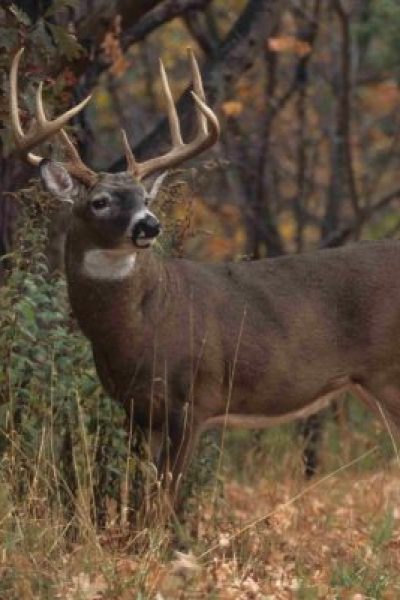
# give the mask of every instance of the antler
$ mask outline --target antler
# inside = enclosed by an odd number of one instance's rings
[[[220,131],[218,118],[206,104],[202,81],[199,69],[193,50],[189,48],[188,51],[191,67],[194,91],[191,92],[196,105],[198,132],[194,140],[189,143],[185,144],[182,139],[178,117],[163,64],[160,59],[160,71],[163,91],[166,103],[172,142],[172,149],[164,155],[150,159],[146,162],[138,163],[135,159],[127,139],[126,131],[122,130],[122,135],[128,169],[136,179],[140,180],[159,170],[173,167],[211,147],[218,139]]]
[[[82,162],[77,151],[63,128],[68,121],[83,109],[90,100],[90,95],[77,105],[53,120],[47,120],[43,106],[42,93],[43,85],[40,81],[36,94],[36,118],[29,132],[24,134],[19,117],[18,100],[18,71],[20,59],[25,48],[21,48],[13,58],[10,73],[10,110],[12,130],[19,153],[29,162],[34,165],[39,165],[43,158],[30,152],[34,148],[55,134],[60,132],[69,160],[64,164],[69,173],[87,185],[92,186],[97,179],[97,175]]]
[[[214,113],[206,104],[203,86],[198,65],[192,50],[188,49],[192,73],[194,91],[191,92],[196,105],[198,132],[194,140],[189,143],[185,144],[182,139],[178,117],[163,64],[160,59],[160,69],[163,92],[166,100],[172,143],[172,149],[164,155],[139,163],[135,159],[127,139],[126,131],[122,130],[124,148],[129,172],[138,180],[142,179],[159,170],[173,167],[211,147],[218,139],[220,131],[218,119]],[[92,96],[89,96],[77,105],[53,120],[47,120],[43,106],[42,93],[42,83],[39,84],[36,94],[36,118],[31,129],[27,134],[23,132],[19,116],[18,103],[18,87],[17,83],[19,62],[25,48],[21,48],[13,59],[10,72],[10,108],[12,129],[17,147],[21,155],[33,165],[38,165],[43,159],[30,151],[56,133],[60,133],[68,158],[64,165],[69,173],[89,186],[93,185],[97,180],[99,176],[82,162],[76,149],[63,128],[68,121],[85,107]]]

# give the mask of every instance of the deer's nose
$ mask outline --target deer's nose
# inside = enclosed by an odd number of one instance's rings
[[[160,223],[156,217],[152,214],[148,214],[135,223],[133,230],[133,238],[136,239],[150,239],[154,238],[160,234],[161,228]]]

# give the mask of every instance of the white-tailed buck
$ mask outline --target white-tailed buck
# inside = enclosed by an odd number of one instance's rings
[[[66,243],[66,271],[70,301],[78,322],[91,343],[98,375],[107,392],[126,407],[128,414],[140,427],[165,436],[159,458],[160,474],[171,473],[173,492],[201,431],[215,425],[260,428],[313,414],[344,390],[350,390],[395,425],[400,425],[400,242],[390,241],[360,243],[341,248],[279,258],[235,263],[203,264],[183,259],[163,259],[150,249],[162,227],[148,205],[155,192],[147,192],[141,181],[153,173],[172,167],[212,146],[219,137],[219,123],[214,113],[206,106],[200,75],[194,56],[190,53],[198,128],[196,138],[186,145],[182,140],[177,115],[162,64],[161,75],[171,129],[172,149],[166,154],[138,164],[123,133],[127,170],[119,174],[95,173],[83,164],[62,126],[87,104],[88,98],[62,116],[48,122],[43,109],[40,85],[37,92],[35,124],[27,135],[22,132],[17,105],[17,74],[21,51],[13,59],[10,77],[10,105],[12,125],[19,154],[39,167],[43,184],[55,197],[72,203],[72,218]],[[59,132],[68,157],[64,163],[47,160],[30,153],[38,144]]]

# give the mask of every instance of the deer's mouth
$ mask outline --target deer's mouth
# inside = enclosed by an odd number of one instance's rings
[[[132,239],[133,244],[136,248],[143,249],[150,248],[148,247],[152,246],[155,241],[158,235],[150,237],[145,235],[145,233],[141,231],[142,232],[138,232],[135,236],[135,232],[134,231],[131,239]]]
[[[145,249],[150,247],[154,241],[155,240],[151,240],[140,239],[136,240],[133,240],[133,243],[135,247],[141,249]]]

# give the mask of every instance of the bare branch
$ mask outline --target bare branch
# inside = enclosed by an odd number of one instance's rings
[[[158,3],[150,11],[146,13],[138,20],[124,30],[121,35],[120,40],[121,50],[128,51],[129,47],[145,38],[153,31],[164,24],[179,16],[183,16],[190,11],[204,9],[211,0],[165,0],[164,2]],[[110,64],[108,59],[103,56],[100,44],[98,44],[95,49],[94,57],[91,63],[87,66],[77,90],[77,97],[79,98],[84,96],[95,86],[100,75],[109,68]]]
[[[218,48],[218,39],[214,38],[206,22],[204,13],[194,9],[193,10],[189,10],[183,14],[183,19],[189,32],[196,41],[204,53],[208,58],[212,57]]]
[[[233,80],[250,67],[265,41],[274,29],[276,23],[285,7],[286,2],[279,0],[249,0],[244,10],[222,43],[213,59],[207,62],[202,70],[202,78],[207,99],[210,106],[215,104],[225,83]],[[134,155],[140,158],[149,156],[154,148],[159,149],[166,145],[168,133],[168,119],[163,119],[148,136],[137,145],[134,150]],[[189,134],[193,125],[191,88],[187,88],[176,104],[182,130],[183,137]],[[111,166],[111,170],[117,171],[124,167],[122,157]]]
[[[382,210],[391,204],[395,200],[400,198],[400,187],[382,196],[372,206],[361,209],[356,217],[351,222],[339,229],[327,235],[320,243],[319,248],[326,248],[340,246],[350,239],[354,234],[358,232],[365,223],[376,213]]]

